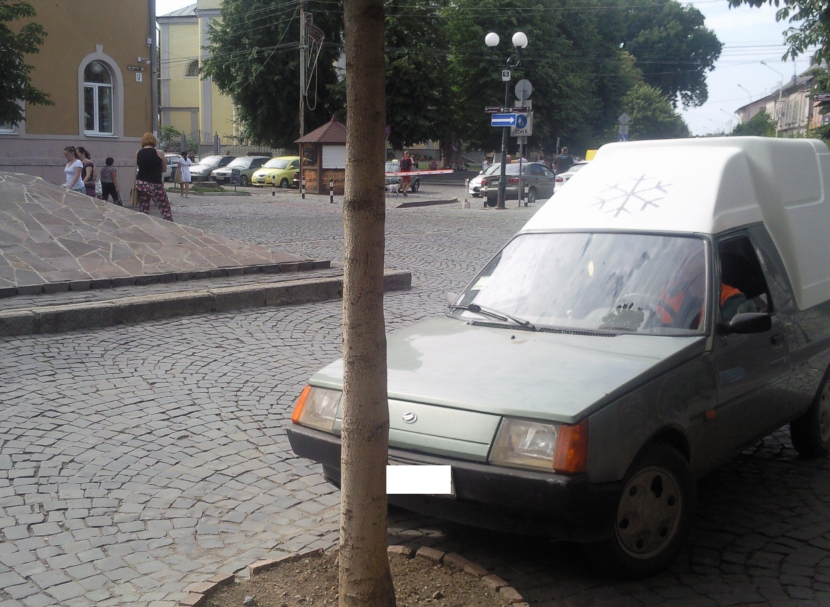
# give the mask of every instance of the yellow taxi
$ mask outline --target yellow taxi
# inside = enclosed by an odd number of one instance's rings
[[[296,156],[285,156],[272,158],[267,162],[261,168],[254,172],[251,178],[251,184],[255,186],[267,186],[275,184],[284,189],[290,187],[294,179],[295,173],[299,171],[300,165],[300,157]]]

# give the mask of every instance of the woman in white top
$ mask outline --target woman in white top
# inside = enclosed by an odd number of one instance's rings
[[[189,185],[191,182],[190,166],[192,162],[188,157],[188,153],[186,150],[181,153],[181,157],[178,164],[178,169],[181,173],[180,192],[180,196],[188,197],[189,189]]]
[[[63,153],[67,161],[64,171],[66,178],[64,186],[68,189],[84,194],[86,194],[85,185],[81,176],[83,165],[77,154],[75,146],[66,146]]]

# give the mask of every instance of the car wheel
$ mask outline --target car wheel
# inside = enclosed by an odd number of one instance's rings
[[[489,194],[485,197],[484,204],[488,207],[495,207],[497,204],[497,196],[493,197],[492,198]]]
[[[535,204],[535,203],[537,199],[537,193],[535,188],[530,188],[528,192],[527,201],[528,204]]]
[[[242,175],[240,179],[240,185],[243,187],[247,187],[249,184],[249,180],[247,176],[246,175]]]
[[[413,192],[418,192],[420,185],[419,179],[416,178],[412,183],[410,187],[410,191]]]
[[[809,410],[798,418],[790,423],[790,432],[792,443],[799,455],[809,458],[819,457],[830,451],[830,381],[825,378]]]
[[[686,460],[672,447],[658,443],[645,448],[636,459],[625,476],[614,522],[613,535],[605,540],[582,545],[586,555],[598,565],[613,575],[624,578],[639,578],[653,575],[665,569],[676,556],[686,539],[693,519],[696,502],[695,483]]]
[[[280,188],[285,189],[289,188],[289,184],[290,185],[287,179],[283,178],[280,182],[279,186]]]

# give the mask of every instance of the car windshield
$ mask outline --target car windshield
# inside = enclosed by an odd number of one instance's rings
[[[284,169],[288,167],[291,161],[286,159],[271,159],[263,166],[266,168]]]
[[[227,165],[227,168],[248,168],[254,159],[249,157],[247,158],[238,158],[234,160]]]
[[[389,162],[385,164],[385,172],[397,172],[399,169],[399,163]]]
[[[222,160],[223,156],[209,156],[200,160],[197,164],[204,166],[218,166]]]
[[[707,289],[705,241],[695,237],[676,237],[636,234],[590,233],[538,233],[521,235],[512,240],[486,267],[458,299],[452,313],[468,320],[482,320],[482,316],[474,312],[478,307],[522,319],[536,326],[567,330],[614,331],[669,335],[689,335],[702,331]]]
[[[483,173],[485,175],[490,175],[494,173],[500,169],[500,164],[493,164],[488,167]]]

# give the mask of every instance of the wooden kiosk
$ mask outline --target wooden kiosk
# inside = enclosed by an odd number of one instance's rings
[[[343,196],[345,185],[346,138],[346,126],[333,116],[330,122],[296,140],[299,145],[299,153],[301,160],[301,173],[305,178],[307,192],[319,194],[329,194],[329,180],[334,179],[334,194]]]

